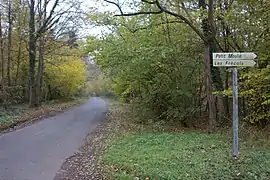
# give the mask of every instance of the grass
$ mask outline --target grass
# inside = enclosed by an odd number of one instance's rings
[[[210,134],[194,132],[180,133],[157,133],[131,134],[114,142],[108,150],[103,156],[104,162],[110,169],[112,179],[124,179],[131,180],[135,177],[141,179],[150,178],[148,179],[163,180],[192,179],[196,180],[203,179],[241,179],[252,180],[256,179],[265,180],[270,178],[270,151],[262,148],[255,148],[251,149],[243,147],[240,150],[240,158],[236,160],[231,156],[231,145],[223,134]]]
[[[193,131],[171,131],[165,128],[146,125],[143,127],[137,124],[132,121],[132,112],[127,112],[118,105],[114,105],[110,112],[109,119],[111,123],[117,124],[115,133],[106,140],[107,147],[101,155],[100,162],[103,167],[106,179],[125,180],[143,179],[158,180],[176,180],[180,179],[187,180],[213,179],[228,180],[232,179],[255,180],[270,180],[270,150],[263,140],[258,142],[250,142],[247,137],[241,137],[240,142],[240,154],[238,159],[232,158],[231,133],[226,132],[212,133],[213,134]]]

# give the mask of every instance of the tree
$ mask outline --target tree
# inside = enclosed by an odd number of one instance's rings
[[[130,96],[131,91],[136,90],[137,83],[133,84],[133,76],[129,76],[133,69],[129,69],[130,72],[125,71],[122,66],[127,70],[129,60],[132,60],[136,56],[143,58],[152,56],[156,61],[160,61],[158,57],[152,55],[150,52],[154,50],[155,45],[152,41],[162,44],[158,39],[153,39],[153,25],[163,27],[165,33],[159,32],[161,36],[169,37],[163,40],[172,43],[179,41],[173,34],[177,31],[184,33],[184,28],[179,26],[176,30],[173,28],[174,24],[182,23],[189,27],[201,40],[204,44],[205,79],[206,87],[202,87],[200,91],[204,92],[205,88],[207,93],[209,116],[209,124],[212,129],[216,124],[217,115],[220,120],[229,116],[229,99],[227,95],[223,100],[223,96],[218,94],[217,98],[213,96],[212,91],[228,91],[230,88],[230,76],[227,70],[221,70],[212,66],[212,52],[227,52],[234,51],[238,52],[253,51],[258,52],[260,63],[260,71],[253,72],[260,78],[261,87],[265,87],[264,82],[266,75],[269,71],[266,68],[269,61],[265,61],[269,56],[265,47],[268,47],[267,41],[269,33],[269,14],[270,5],[268,1],[226,0],[217,1],[211,0],[199,0],[189,1],[185,0],[177,1],[172,0],[168,1],[162,1],[156,0],[152,1],[142,0],[138,2],[133,2],[134,7],[130,8],[133,3],[128,3],[129,9],[124,3],[108,0],[104,1],[117,7],[120,13],[115,16],[120,18],[110,19],[110,13],[100,14],[92,17],[98,24],[105,25],[112,30],[111,34],[107,34],[103,35],[104,40],[101,41],[101,46],[97,47],[97,59],[103,59],[101,64],[104,68],[112,66],[108,59],[109,56],[110,61],[115,62],[114,57],[118,60],[115,69],[110,72],[112,74],[119,74],[118,71],[124,74],[116,78],[116,82],[120,96],[124,94]],[[263,109],[257,107],[266,107],[268,100],[267,90],[263,90],[260,88],[252,88],[251,84],[254,84],[255,79],[250,79],[248,83],[243,81],[241,90],[247,91],[252,90],[258,91],[258,95],[264,93],[263,100],[258,97],[253,101],[250,96],[246,94],[242,101],[243,106],[244,116],[248,115],[248,110],[244,107],[247,105],[249,109]],[[124,29],[134,33],[134,37],[141,41],[133,41],[132,46],[141,46],[145,48],[150,44],[144,44],[140,38],[144,30],[148,31],[152,49],[148,49],[148,53],[133,54],[128,50],[132,49],[136,52],[142,52],[128,46],[131,40]],[[253,120],[255,116],[260,114],[261,121],[268,122],[265,118],[269,115],[263,111],[252,114]],[[116,51],[105,55],[107,51],[103,42],[112,43],[117,49],[111,47],[109,51]],[[251,69],[245,68],[239,74],[250,78]],[[145,73],[149,71],[139,65],[134,67]],[[165,96],[157,96],[161,99],[170,100]],[[164,52],[160,50],[155,52],[162,56]],[[193,48],[189,48],[189,54],[193,53]],[[165,47],[175,48],[166,43]],[[215,99],[217,99],[217,112],[215,113],[216,106]],[[121,40],[123,44],[117,42],[117,40]],[[222,78],[223,76],[225,80],[223,83]],[[141,94],[139,91],[134,94]],[[167,71],[167,76],[171,73]],[[123,59],[127,60],[124,64]],[[96,40],[91,39],[94,43]],[[122,58],[118,57],[122,54]],[[162,103],[166,105],[166,101]],[[125,52],[123,55],[121,51]]]
[[[7,61],[7,78],[8,86],[11,86],[11,64],[12,58],[11,54],[12,48],[11,50],[12,46],[12,26],[13,22],[12,17],[12,4],[11,0],[8,0],[8,29],[8,48],[7,52],[8,50]]]
[[[37,82],[36,92],[37,100],[37,106],[40,106],[41,104],[41,97],[43,81],[44,68],[44,64],[45,42],[46,35],[44,33],[39,36],[39,52],[38,65]],[[41,0],[38,7],[38,8],[39,27],[42,27],[43,24],[46,19],[47,9],[46,1],[44,1],[44,5],[43,6]],[[44,6],[44,12],[42,9]]]
[[[19,42],[17,44],[17,46],[13,47],[13,49],[17,49],[17,56],[15,56],[16,62],[13,63],[16,64],[16,73],[14,79],[15,77],[15,83],[14,81],[15,86],[17,85],[20,77],[19,78],[19,73],[21,68],[21,64],[23,63],[22,59],[25,59],[24,52],[25,48],[23,46],[23,41],[25,40],[25,36],[24,31],[26,29],[27,23],[26,24],[27,18],[27,8],[24,6],[22,1],[21,0],[15,1],[15,10],[14,8],[15,14],[16,14],[14,19],[15,19],[14,27],[15,27],[17,31],[13,32],[16,33],[15,42]],[[15,55],[15,52],[14,53]]]
[[[241,100],[240,112],[248,122],[258,125],[263,128],[269,121],[269,113],[265,110],[269,108],[269,95],[270,89],[266,82],[269,76],[269,37],[269,24],[269,20],[270,4],[266,1],[251,1],[239,0],[233,4],[231,3],[223,4],[219,17],[221,19],[216,23],[219,25],[222,36],[217,36],[218,47],[223,51],[256,52],[259,60],[257,68],[246,68],[240,69],[239,92]],[[230,96],[231,89],[230,87],[229,90],[224,93]]]
[[[22,103],[28,101],[30,107],[40,106],[42,101],[44,101],[47,88],[44,84],[45,76],[45,67],[53,60],[49,59],[57,53],[59,49],[68,45],[68,43],[61,40],[60,34],[66,33],[78,25],[77,23],[82,23],[79,19],[83,19],[84,13],[81,8],[81,4],[80,0],[58,0],[54,1],[48,0],[13,0],[3,1],[1,0],[0,23],[0,68],[1,94],[0,101],[1,105],[7,104]],[[76,38],[74,38],[72,44],[76,44]],[[61,56],[63,56],[67,53],[62,52]],[[76,19],[79,20],[74,23]]]
[[[1,85],[3,88],[4,84],[5,73],[4,69],[5,71],[4,55],[4,51],[3,40],[2,25],[2,13],[0,10],[0,50],[1,66]]]
[[[158,120],[160,119],[168,121],[173,120],[179,121],[188,126],[192,124],[188,120],[198,111],[200,98],[200,85],[202,81],[202,64],[199,60],[204,57],[202,56],[203,44],[194,32],[190,31],[188,27],[180,21],[172,17],[168,17],[166,21],[164,21],[165,16],[160,14],[152,17],[136,16],[125,19],[120,18],[116,19],[108,19],[108,16],[98,14],[94,19],[100,23],[109,25],[113,32],[104,36],[100,40],[99,38],[89,37],[86,44],[87,51],[94,56],[96,61],[112,80],[112,87],[117,96],[124,101],[130,102],[137,107],[138,115],[144,115],[144,119]],[[190,53],[191,48],[194,52]]]
[[[60,4],[61,0],[55,0],[52,5],[52,7],[49,12],[47,17],[47,12],[50,0],[44,0],[46,1],[39,0],[37,5],[39,10],[38,14],[39,20],[38,28],[36,30],[36,14],[35,9],[36,5],[34,0],[31,0],[29,15],[30,15],[29,28],[29,62],[30,68],[29,66],[30,82],[30,88],[29,107],[40,106],[40,94],[42,87],[43,76],[44,68],[44,54],[45,36],[44,34],[55,26],[55,24],[59,22],[61,18],[65,18],[66,13],[70,17],[70,11],[74,5],[68,3],[70,1],[62,1],[67,3],[67,7],[62,9],[57,12],[57,8]],[[39,39],[39,52],[38,73],[38,77],[39,78],[35,79],[36,57],[36,44]]]
[[[80,52],[76,49],[71,49],[70,50],[68,46],[64,47],[58,48],[58,52],[64,52],[64,55],[60,53],[60,55],[53,55],[48,61],[47,67],[45,71],[44,84],[48,87],[47,91],[48,97],[46,98],[69,98],[75,96],[78,91],[82,88],[86,79],[86,69],[85,64],[80,58]]]
[[[35,0],[30,0],[30,4],[29,17],[30,17],[29,22],[29,93],[30,91],[29,98],[29,107],[33,107],[37,106],[36,98],[35,79],[35,72],[36,54],[36,44],[35,25]]]
[[[215,101],[212,93],[211,58],[211,47],[213,44],[216,34],[216,27],[214,19],[214,0],[208,0],[208,8],[206,8],[206,4],[205,0],[199,0],[199,8],[201,8],[201,12],[202,16],[201,25],[202,29],[198,28],[198,23],[194,17],[192,17],[192,10],[196,10],[196,2],[188,2],[182,1],[178,2],[170,1],[173,5],[167,7],[167,1],[165,1],[163,6],[159,0],[150,1],[144,0],[140,1],[145,5],[141,11],[133,13],[124,13],[119,4],[108,0],[104,0],[109,3],[117,6],[121,14],[115,16],[129,16],[151,14],[158,14],[165,13],[180,19],[184,23],[188,25],[201,39],[205,45],[204,57],[206,66],[205,71],[207,96],[209,108],[209,124],[211,129],[215,127],[216,123],[215,112]],[[218,82],[218,86],[222,86],[221,78],[217,78]],[[178,7],[179,9],[174,8]]]

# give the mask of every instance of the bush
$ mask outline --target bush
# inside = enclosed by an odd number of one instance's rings
[[[259,69],[243,74],[241,78],[244,80],[241,84],[242,92],[241,91],[241,96],[245,97],[248,101],[248,106],[249,114],[245,119],[254,124],[258,124],[259,125],[263,128],[268,124],[270,123],[270,115],[269,111],[270,107],[270,83],[269,85],[270,79],[270,65],[269,65],[265,68]]]
[[[84,62],[78,57],[74,57],[70,56],[72,57],[62,57],[62,62],[56,65],[47,65],[46,70],[45,83],[48,88],[49,93],[51,97],[51,98],[56,97],[71,97],[75,95],[84,85],[86,78],[86,67]]]
[[[1,90],[0,91],[0,104],[1,102],[3,106],[7,106],[11,104],[18,104],[24,102],[23,89],[24,91],[23,87],[18,85],[19,86],[6,86]]]
[[[192,115],[196,110],[196,104],[200,80],[202,76],[200,60],[199,58],[180,57],[184,55],[177,52],[172,51],[164,47],[153,47],[153,49],[140,49],[140,53],[130,59],[128,64],[120,68],[113,80],[113,90],[120,99],[125,102],[131,102],[136,105],[139,114],[144,116],[172,120],[179,120],[184,121],[186,117]],[[156,54],[164,54],[165,58],[159,57]],[[119,62],[123,57],[117,57]]]

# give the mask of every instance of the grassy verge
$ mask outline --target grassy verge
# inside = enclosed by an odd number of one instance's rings
[[[64,102],[58,101],[51,101],[44,103],[41,107],[37,108],[28,108],[26,104],[16,105],[10,106],[6,111],[2,108],[0,108],[0,132],[3,131],[7,130],[11,128],[15,128],[15,126],[19,126],[23,123],[30,123],[39,119],[41,119],[47,117],[52,116],[69,108],[86,102],[86,98],[81,98],[73,100]]]
[[[135,176],[141,179],[149,178],[150,179],[169,179],[173,180],[180,179],[249,179],[268,179],[270,176],[270,152],[265,149],[257,148],[250,149],[242,148],[240,157],[237,161],[231,157],[231,150],[230,143],[227,143],[226,138],[220,134],[210,134],[191,132],[186,133],[156,133],[132,134],[112,144],[108,151],[103,156],[104,163],[110,168],[111,176],[115,179],[134,179]]]
[[[231,133],[226,132],[209,134],[207,133],[192,131],[170,131],[169,128],[159,124],[145,125],[138,124],[133,121],[134,118],[128,107],[115,104],[112,107],[109,116],[109,122],[114,125],[110,136],[105,140],[106,148],[101,154],[100,163],[103,167],[104,179],[128,180],[139,179],[169,180],[186,179],[227,179],[244,179],[251,180],[255,179],[266,180],[270,178],[270,152],[263,140],[257,143],[251,141],[246,137],[240,138],[240,157],[236,161],[231,155]]]

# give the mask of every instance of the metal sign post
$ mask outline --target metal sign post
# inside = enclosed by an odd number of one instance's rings
[[[233,155],[234,157],[238,157],[238,80],[237,76],[238,76],[237,68],[235,66],[232,70],[233,80]]]
[[[231,52],[233,53],[213,53],[213,66],[220,67],[233,67],[232,69],[233,83],[233,155],[236,159],[237,158],[239,154],[238,149],[238,76],[237,67],[245,66],[254,67],[257,63],[257,59],[256,61],[257,55],[254,53],[249,53],[251,52],[245,53],[237,53]]]

